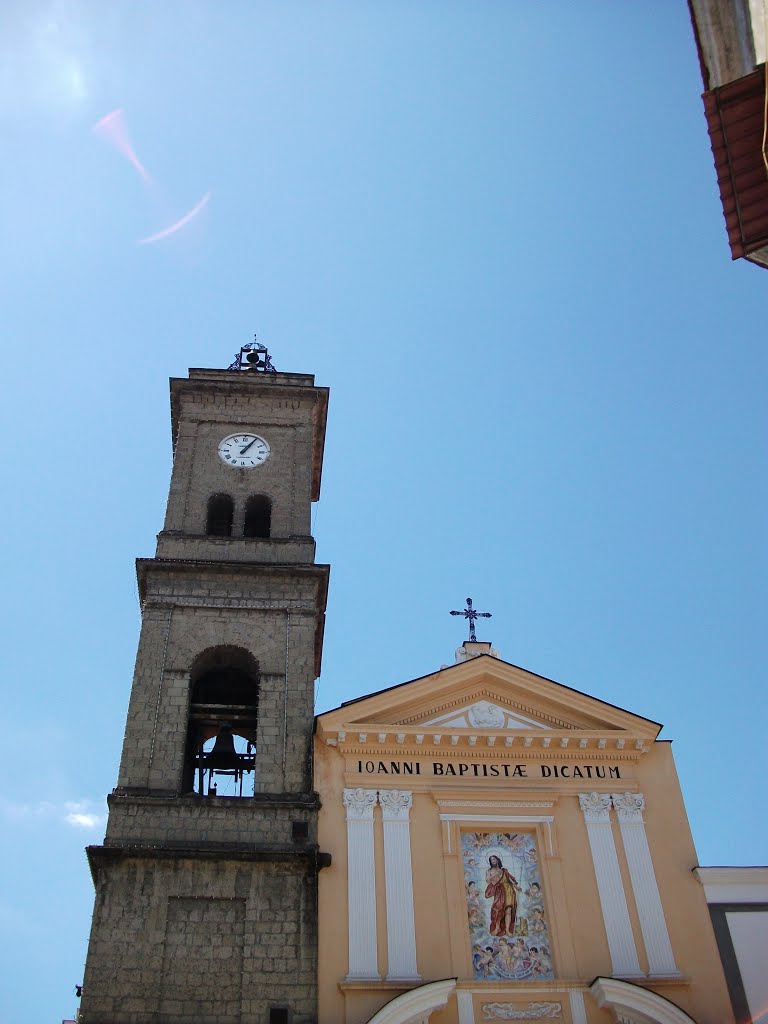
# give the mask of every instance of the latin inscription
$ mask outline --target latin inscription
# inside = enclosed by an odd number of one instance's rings
[[[533,779],[540,778],[571,779],[621,779],[620,766],[594,765],[586,764],[498,763],[435,761],[422,763],[417,761],[358,760],[357,769],[360,774],[476,778],[520,778]]]

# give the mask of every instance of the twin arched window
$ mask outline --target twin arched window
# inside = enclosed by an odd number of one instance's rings
[[[269,538],[271,530],[271,513],[272,509],[270,499],[264,495],[252,495],[247,499],[245,507],[244,532],[244,537]]]
[[[244,513],[243,536],[247,538],[269,538],[271,534],[271,524],[272,502],[266,495],[252,495],[246,500]],[[226,494],[214,494],[208,499],[206,526],[206,535],[211,536],[231,537],[234,523],[234,503],[232,497]]]
[[[208,503],[206,529],[206,535],[230,537],[232,532],[234,513],[234,504],[232,498],[225,494],[214,494],[209,499]]]

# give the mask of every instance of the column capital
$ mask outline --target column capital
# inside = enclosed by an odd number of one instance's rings
[[[643,824],[643,813],[645,805],[644,797],[641,793],[626,792],[621,794],[611,794],[613,805],[616,810],[618,819],[620,823],[632,823]]]
[[[377,799],[377,793],[375,789],[356,788],[343,790],[343,802],[346,809],[347,820],[372,820],[374,809]]]
[[[411,791],[394,790],[379,790],[379,801],[382,807],[383,821],[409,821],[409,812],[413,802]]]
[[[579,794],[579,800],[580,806],[587,824],[600,823],[609,823],[609,813],[611,805],[611,796],[607,794],[592,792],[591,793]]]

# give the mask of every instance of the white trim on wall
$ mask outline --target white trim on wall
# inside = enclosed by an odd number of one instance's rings
[[[377,798],[377,789],[356,788],[343,790],[343,801],[346,811],[348,854],[347,876],[348,890],[348,919],[349,971],[346,981],[381,980],[378,972],[373,814]]]
[[[379,799],[383,818],[388,964],[387,981],[421,981],[417,966],[409,814],[413,802],[411,792],[397,790],[379,790]]]
[[[639,963],[610,820],[611,796],[607,794],[593,792],[579,795],[579,801],[586,825],[612,967],[612,974],[628,978],[644,977]]]
[[[459,814],[449,813],[439,815],[440,820],[448,822],[457,821],[470,825],[475,822],[490,823],[533,824],[542,824],[546,827],[547,844],[548,848],[547,853],[551,856],[555,856],[552,829],[552,825],[555,817],[551,815],[491,815],[475,814],[468,812]],[[452,853],[449,829],[448,838],[448,852]]]
[[[643,813],[645,803],[643,794],[629,792],[621,794],[612,794],[612,802],[616,811],[647,957],[650,976],[679,976],[669,936],[644,824]]]

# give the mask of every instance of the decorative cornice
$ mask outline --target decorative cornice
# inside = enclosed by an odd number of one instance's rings
[[[504,760],[512,757],[523,760],[547,758],[560,762],[591,762],[637,763],[649,749],[610,749],[595,737],[590,738],[596,745],[588,747],[547,747],[540,741],[545,737],[522,734],[515,736],[513,744],[506,742],[508,734],[499,733],[495,744],[489,746],[485,736],[482,746],[477,741],[481,738],[475,733],[464,732],[460,734],[452,730],[442,734],[440,744],[434,743],[434,737],[428,733],[409,734],[389,732],[385,743],[380,740],[380,732],[366,734],[366,741],[360,742],[358,733],[352,733],[340,731],[337,739],[332,732],[319,734],[319,739],[330,747],[336,747],[343,755],[360,754],[374,759],[389,757],[393,759],[439,757],[461,752],[491,760]],[[502,737],[505,741],[504,746],[497,745]]]
[[[768,866],[732,867],[724,866],[702,867],[693,868],[693,874],[703,886],[708,903],[738,903],[755,904],[764,903],[768,905]]]
[[[93,881],[97,882],[101,870],[108,864],[121,860],[173,860],[179,863],[184,860],[225,861],[292,862],[304,861],[318,871],[331,865],[331,855],[319,850],[316,844],[251,843],[253,844],[190,842],[180,841],[176,844],[151,842],[144,844],[123,844],[111,846],[87,846],[86,852]]]
[[[236,598],[224,595],[220,596],[210,596],[182,595],[170,588],[163,590],[159,589],[145,598],[143,604],[144,609],[167,608],[169,604],[178,607],[224,608],[241,610],[282,611],[289,610],[292,614],[309,615],[314,613],[316,605],[312,600],[288,599],[277,601],[265,601],[260,599]]]
[[[383,821],[409,821],[409,812],[413,802],[411,792],[392,789],[379,791],[379,801],[382,807]]]
[[[550,808],[554,806],[555,801],[479,801],[457,800],[436,800],[437,804],[441,807],[470,807],[493,808]]]
[[[579,804],[587,824],[600,823],[608,823],[611,804],[611,798],[610,794],[594,792],[579,794]]]
[[[641,793],[626,792],[621,794],[611,794],[613,805],[617,813],[618,821],[623,824],[628,823],[643,823],[643,812],[645,805],[644,797]]]
[[[343,789],[343,802],[347,812],[347,820],[360,820],[365,819],[372,820],[374,808],[377,800],[377,789],[355,788],[357,789]]]

